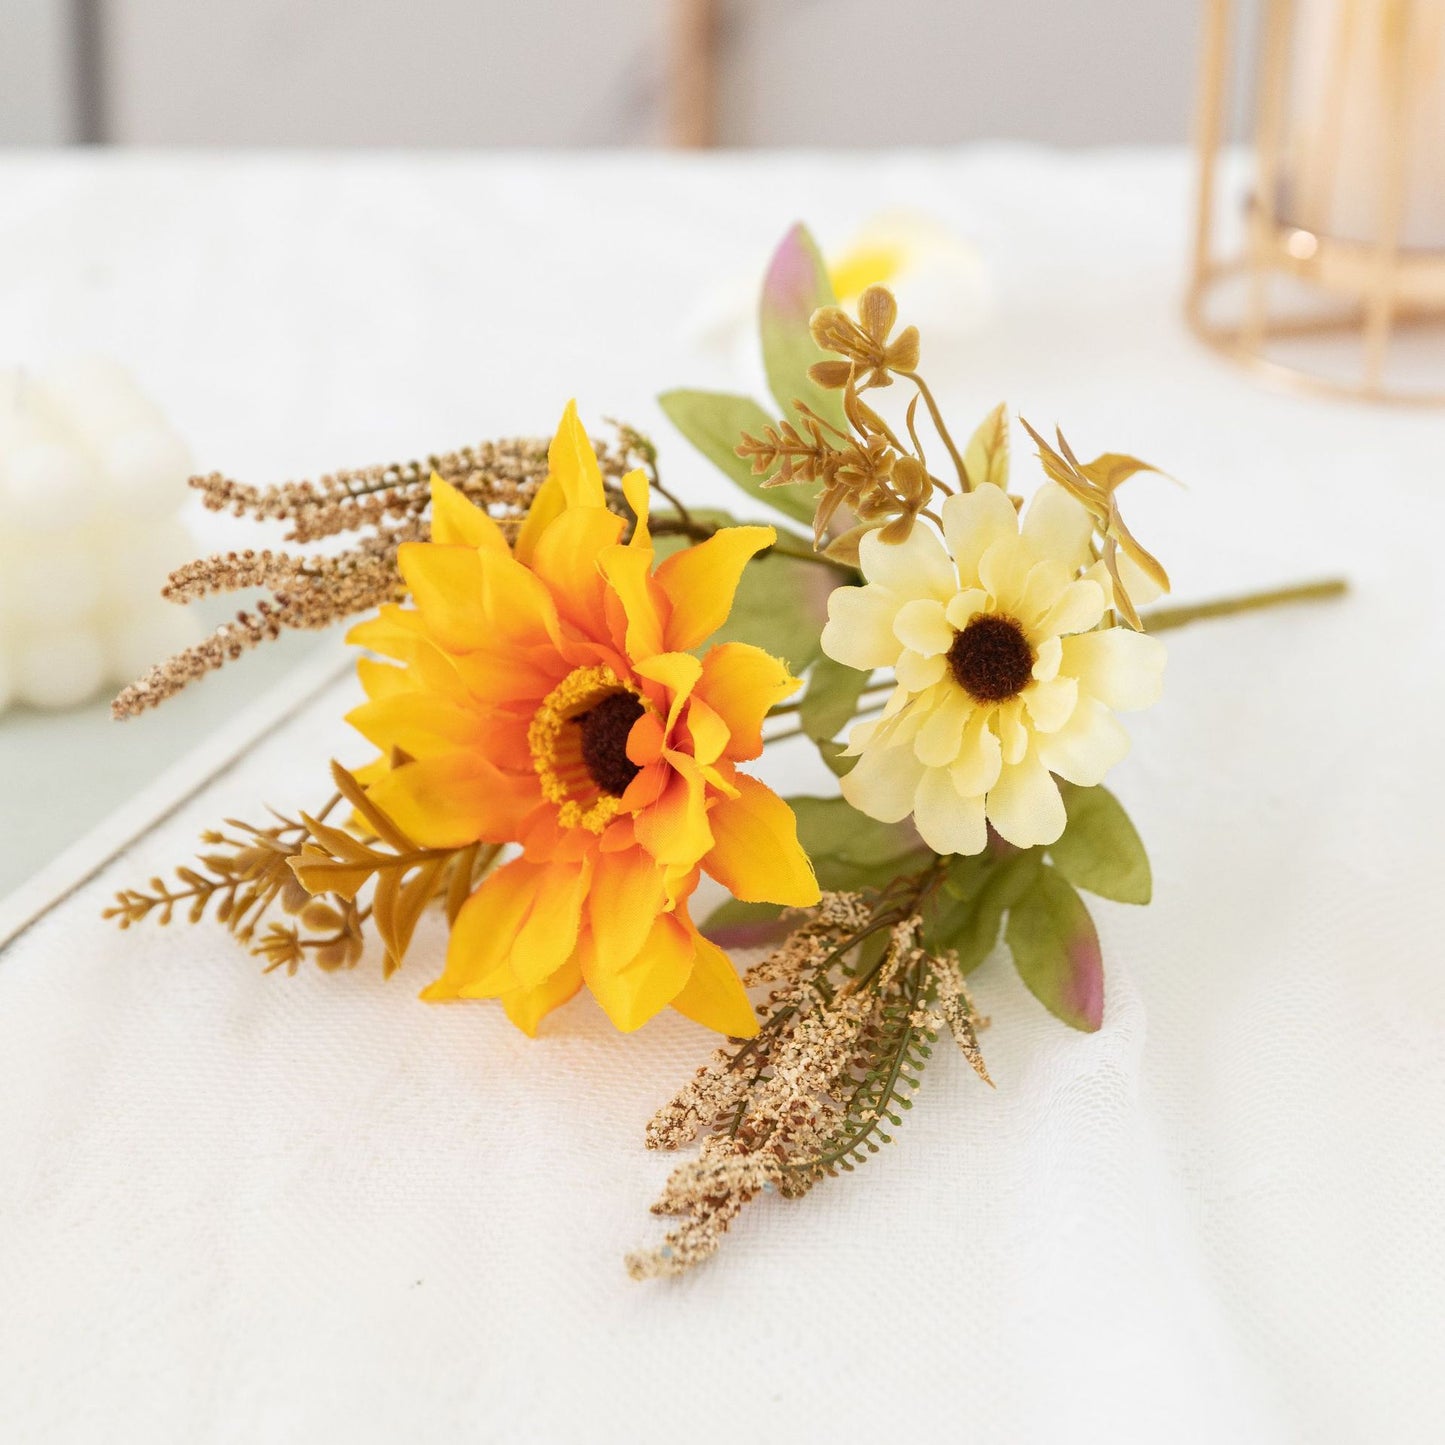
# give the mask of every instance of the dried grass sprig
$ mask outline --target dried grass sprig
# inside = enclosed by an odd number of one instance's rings
[[[724,1047],[656,1114],[645,1134],[649,1148],[676,1149],[704,1135],[699,1155],[674,1169],[652,1211],[680,1219],[659,1247],[629,1255],[626,1266],[635,1279],[678,1274],[712,1256],[743,1207],[764,1193],[797,1199],[822,1180],[853,1169],[893,1139],[940,1032],[950,1029],[972,1067],[988,1082],[976,1035],[980,1026],[955,954],[925,947],[920,909],[941,876],[935,864],[870,905],[858,894],[826,893],[779,949],[748,973],[746,983],[772,983],[758,1036]]]
[[[116,718],[132,717],[160,704],[192,683],[288,630],[320,630],[405,595],[395,560],[401,544],[429,538],[429,479],[434,470],[489,513],[509,538],[514,537],[547,470],[547,442],[516,437],[412,461],[327,474],[320,478],[258,488],[215,473],[190,479],[208,509],[257,520],[289,523],[285,540],[302,543],[350,535],[350,545],[336,553],[311,555],[265,550],[217,554],[185,564],[168,577],[162,595],[179,604],[216,594],[264,588],[271,593],[218,627],[209,637],[155,666],[121,692],[111,705]],[[640,460],[655,461],[650,442],[630,428],[619,427],[616,441],[596,448],[612,505],[625,510],[618,482]]]

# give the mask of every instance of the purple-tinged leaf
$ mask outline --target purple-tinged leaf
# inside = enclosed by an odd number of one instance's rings
[[[703,934],[720,947],[729,950],[744,950],[773,947],[781,943],[795,926],[783,918],[783,910],[779,905],[746,903],[731,898],[717,907],[700,927]]]
[[[1041,867],[1030,890],[1011,907],[1004,935],[1020,974],[1029,989],[1053,1014],[1072,1027],[1089,1032],[1099,1029],[1103,1020],[1104,986],[1101,952],[1097,933],[1085,904],[1074,888],[1055,868]]]
[[[801,400],[828,421],[842,429],[847,429],[840,392],[821,389],[807,375],[810,365],[828,358],[813,340],[809,327],[813,311],[836,300],[819,248],[806,228],[799,222],[788,232],[772,257],[763,286],[759,315],[763,358],[769,387],[783,415],[797,422],[794,401]]]

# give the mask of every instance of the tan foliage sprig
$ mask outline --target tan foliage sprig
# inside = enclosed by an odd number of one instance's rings
[[[631,1255],[626,1265],[635,1279],[678,1274],[712,1256],[740,1210],[763,1193],[798,1199],[823,1179],[851,1170],[892,1139],[940,1032],[949,1028],[973,1068],[988,1082],[976,1036],[979,1025],[956,955],[924,946],[920,908],[940,875],[933,866],[871,905],[856,893],[826,893],[779,949],[750,971],[745,982],[772,984],[757,1037],[722,1048],[654,1117],[645,1135],[650,1148],[675,1149],[704,1136],[699,1155],[675,1168],[652,1212],[681,1219],[660,1246]]]
[[[403,960],[415,930],[429,903],[444,899],[449,923],[453,921],[480,876],[492,866],[501,850],[498,845],[472,844],[459,849],[424,847],[411,838],[369,799],[361,783],[340,764],[332,761],[332,775],[339,792],[354,810],[352,828],[338,828],[302,814],[308,835],[288,864],[305,892],[352,904],[362,890],[371,884],[370,916],[385,950],[384,973],[388,977]]]
[[[258,488],[215,473],[190,479],[208,509],[254,520],[287,523],[286,541],[305,543],[349,536],[345,549],[316,555],[250,550],[216,554],[187,564],[169,575],[161,594],[181,604],[206,596],[262,588],[270,594],[224,623],[202,641],[154,667],[120,693],[111,706],[116,718],[131,717],[159,704],[189,684],[288,630],[318,630],[403,596],[396,560],[400,545],[429,537],[429,480],[433,470],[490,513],[509,536],[514,535],[547,469],[547,443],[541,439],[521,438],[491,442],[418,460],[332,473],[316,479]],[[598,446],[599,460],[611,491],[626,471],[637,464],[645,438],[621,428],[615,443]]]
[[[814,516],[814,545],[833,559],[856,565],[861,537],[877,529],[888,543],[905,541],[919,517],[939,522],[933,499],[956,489],[929,469],[916,421],[920,402],[949,456],[960,490],[995,484],[1007,490],[1009,465],[1008,416],[1001,405],[975,431],[964,453],[957,448],[932,391],[918,370],[921,350],[918,328],[910,326],[894,335],[898,305],[886,287],[874,286],[862,293],[856,320],[835,304],[817,309],[809,325],[814,342],[836,358],[812,364],[808,377],[821,388],[841,390],[848,430],[830,424],[802,402],[794,402],[803,428],[783,419],[755,436],[745,433],[737,449],[766,487],[803,484],[818,487]],[[1131,456],[1110,453],[1081,464],[1060,432],[1056,450],[1025,421],[1047,475],[1074,496],[1095,519],[1095,555],[1102,557],[1113,581],[1117,610],[1136,629],[1143,627],[1118,567],[1122,552],[1164,592],[1170,587],[1164,569],[1130,532],[1121,515],[1116,494],[1119,485],[1138,472],[1159,470]],[[889,386],[899,377],[915,387],[905,417],[906,442],[860,396],[866,390]]]
[[[122,889],[102,916],[116,920],[122,930],[148,918],[165,927],[179,908],[193,925],[209,913],[254,954],[267,960],[267,971],[283,966],[292,974],[306,956],[326,971],[353,966],[361,955],[363,918],[355,900],[312,898],[297,880],[289,864],[309,840],[312,823],[279,815],[270,827],[260,827],[238,820],[228,820],[226,830],[209,830],[201,836],[205,847],[193,864],[176,867],[174,884],[154,876],[146,889]],[[342,799],[337,793],[316,816],[323,821]],[[277,909],[297,921],[283,924],[274,917]]]
[[[420,849],[374,807],[352,773],[333,763],[337,792],[315,815],[277,816],[274,825],[262,828],[236,820],[201,837],[206,848],[192,864],[175,868],[175,883],[152,877],[147,889],[123,889],[103,915],[125,928],[147,919],[168,926],[179,908],[193,925],[210,913],[271,970],[283,968],[292,975],[306,958],[327,971],[355,966],[363,953],[368,922],[374,926],[385,950],[383,969],[388,977],[402,960],[423,910],[433,901],[444,902],[451,919],[500,851],[478,845],[456,850]],[[354,809],[350,829],[333,826],[326,820],[343,801]],[[374,883],[368,903],[358,897],[369,882]]]
[[[768,485],[821,484],[814,516],[815,545],[833,559],[856,564],[859,540],[870,530],[883,529],[889,541],[902,541],[920,516],[934,516],[929,507],[935,493],[951,493],[956,487],[930,472],[916,425],[917,405],[922,401],[954,466],[958,488],[969,489],[968,471],[924,378],[919,374],[920,340],[916,326],[894,334],[898,306],[887,288],[875,285],[860,297],[856,322],[839,306],[824,306],[814,313],[810,325],[815,343],[838,358],[813,364],[808,375],[818,386],[842,391],[847,431],[829,423],[800,401],[794,403],[804,427],[801,431],[785,418],[756,436],[745,433],[736,451]],[[907,441],[902,440],[884,418],[860,398],[863,391],[891,385],[896,377],[908,380],[916,390],[906,416]]]
[[[1045,473],[1081,503],[1093,516],[1101,554],[1114,585],[1114,603],[1120,615],[1135,631],[1143,631],[1143,624],[1119,573],[1118,556],[1121,551],[1163,592],[1170,591],[1170,582],[1164,567],[1136,539],[1122,518],[1116,493],[1121,484],[1140,472],[1159,472],[1158,468],[1129,455],[1105,453],[1086,464],[1080,463],[1062,433],[1056,429],[1057,450],[1050,446],[1025,419],[1021,422],[1036,445]]]

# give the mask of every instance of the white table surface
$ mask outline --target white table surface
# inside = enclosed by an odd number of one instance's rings
[[[1347,604],[1198,628],[1173,637],[1165,702],[1133,724],[1136,752],[1113,779],[1152,848],[1157,901],[1147,910],[1097,906],[1108,971],[1107,1025],[1093,1038],[1066,1034],[997,959],[979,975],[995,1094],[943,1055],[896,1145],[847,1181],[751,1211],[714,1265],[679,1284],[634,1285],[620,1257],[659,1232],[646,1210],[670,1164],[641,1147],[644,1121],[709,1047],[700,1029],[670,1017],[622,1039],[582,1000],[530,1043],[489,1006],[424,1007],[425,952],[386,985],[373,957],[347,976],[266,977],[215,928],[115,931],[97,916],[109,892],[185,858],[199,828],[265,801],[302,806],[323,791],[326,758],[364,754],[339,721],[349,682],[284,727],[0,955],[0,1437],[10,1441],[975,1439],[985,1441],[1437,1441],[1445,1424],[1445,979],[1440,947],[1443,419],[1270,395],[1194,346],[1178,316],[1189,182],[1179,153],[1071,155],[997,148],[868,158],[13,156],[0,160],[4,344],[27,356],[99,346],[131,364],[210,464],[258,481],[551,426],[566,400],[655,429],[671,476],[694,499],[718,499],[720,485],[666,428],[650,398],[671,384],[753,385],[724,358],[698,356],[678,321],[707,289],[753,271],[795,217],[836,241],[879,206],[921,206],[977,238],[994,276],[993,312],[969,346],[926,363],[963,426],[1002,397],[1040,423],[1064,422],[1077,448],[1132,450],[1186,479],[1189,491],[1137,484],[1135,517],[1187,597],[1347,570],[1357,589]],[[817,772],[777,759],[774,779],[817,784]]]

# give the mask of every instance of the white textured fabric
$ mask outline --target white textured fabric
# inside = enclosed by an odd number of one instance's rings
[[[998,150],[873,158],[7,159],[0,167],[0,335],[24,352],[86,344],[118,350],[189,436],[201,460],[258,480],[553,424],[564,400],[656,427],[670,475],[696,499],[721,499],[719,485],[657,418],[650,395],[671,384],[752,384],[687,354],[676,323],[701,288],[756,265],[796,214],[826,236],[851,232],[865,205],[922,205],[977,237],[994,278],[993,318],[957,356],[923,360],[963,425],[1004,396],[1042,426],[1061,420],[1078,450],[1129,449],[1190,483],[1131,482],[1132,521],[1189,597],[1348,569],[1357,590],[1347,603],[1203,626],[1172,637],[1164,703],[1130,723],[1136,751],[1112,778],[1151,846],[1157,901],[1146,910],[1097,905],[1109,981],[1105,1029],[1082,1038],[1050,1020],[998,958],[978,978],[995,1093],[942,1052],[894,1148],[800,1203],[755,1207],[711,1267],[680,1283],[631,1284],[621,1255],[659,1232],[646,1210],[670,1164],[641,1147],[644,1121],[709,1048],[702,1031],[674,1017],[622,1038],[583,1000],[528,1042],[492,1006],[422,1006],[429,935],[401,976],[383,984],[374,958],[345,976],[266,977],[215,928],[117,931],[97,917],[107,893],[181,860],[213,819],[316,798],[329,754],[362,755],[339,721],[345,687],[283,730],[0,956],[0,1437],[19,1441],[964,1439],[995,1442],[1428,1442],[1445,1425],[1445,973],[1440,960],[1443,452],[1440,418],[1272,396],[1195,347],[1178,317],[1188,173],[1181,155],[1052,155]]]

